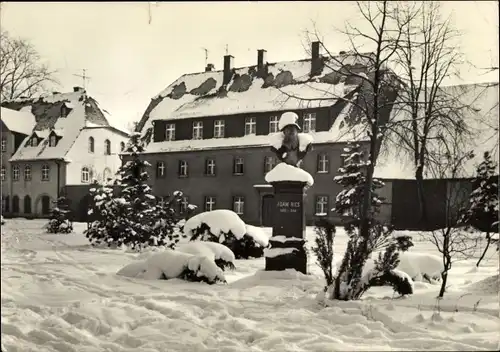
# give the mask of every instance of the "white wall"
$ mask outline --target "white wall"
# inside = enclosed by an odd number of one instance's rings
[[[86,128],[81,131],[75,142],[66,156],[71,160],[67,168],[66,185],[75,185],[82,184],[81,169],[86,166],[93,170],[93,177],[99,181],[103,181],[103,174],[106,167],[112,171],[109,177],[113,177],[121,165],[121,161],[119,157],[120,149],[120,142],[127,143],[128,137],[113,130],[105,127],[98,128]],[[111,141],[111,155],[105,155],[105,145],[104,143],[107,138]],[[89,153],[89,138],[94,137],[94,153]]]

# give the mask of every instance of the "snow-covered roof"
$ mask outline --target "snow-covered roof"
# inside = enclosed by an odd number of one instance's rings
[[[154,142],[150,143],[147,147],[145,153],[160,153],[199,150],[244,148],[255,147],[268,147],[273,135],[247,135],[247,136],[228,138],[217,138],[193,140],[181,140]],[[356,141],[360,142],[368,139],[366,131],[366,125],[362,124],[352,124],[349,119],[353,104],[347,103],[328,131],[314,132],[309,133],[313,140],[312,144],[333,143],[343,143],[351,141]],[[281,131],[276,134],[282,134]]]
[[[36,123],[35,116],[29,111],[24,110],[20,111],[15,110],[3,107],[0,107],[0,117],[2,121],[5,125],[10,131],[28,135],[31,133]]]
[[[12,109],[25,111],[29,109],[34,116],[36,123],[23,142],[20,147],[12,157],[10,161],[31,160],[56,159],[64,160],[66,155],[81,131],[86,125],[89,122],[95,125],[105,126],[109,127],[110,125],[94,99],[86,94],[85,90],[79,90],[67,93],[60,93],[46,94],[37,98],[27,99],[20,99],[6,102],[2,104],[5,107]],[[56,146],[49,147],[48,135],[53,131],[60,137]],[[38,146],[33,147],[28,143],[33,134],[42,140]],[[67,116],[61,117],[63,105],[69,109]]]
[[[358,68],[362,75],[363,68],[362,59],[353,55],[342,55],[334,58],[322,57],[322,71],[317,75],[311,76],[312,59],[308,59],[267,64],[263,72],[257,72],[256,66],[237,68],[233,69],[232,78],[226,87],[223,83],[224,72],[221,70],[190,74],[186,74],[182,76],[153,98],[136,129],[143,132],[152,127],[152,120],[172,120],[211,116],[230,115],[246,113],[293,110],[311,108],[326,107],[330,106],[354,90],[362,83],[362,78],[353,76],[349,77],[337,72],[348,65]],[[292,96],[300,97],[301,99],[293,98]]]
[[[467,106],[460,111],[466,123],[466,128],[470,130],[472,137],[468,139],[462,147],[466,150],[474,151],[474,157],[465,162],[457,177],[473,177],[476,173],[476,167],[482,160],[484,152],[490,152],[493,160],[497,165],[495,172],[499,172],[499,100],[499,82],[474,84],[460,85],[443,87],[443,93],[458,99],[460,106]],[[382,145],[381,152],[375,170],[375,177],[383,178],[414,179],[415,170],[411,158],[404,150],[384,141]],[[393,116],[399,119],[405,116],[400,109],[395,109]],[[430,172],[423,176],[429,178],[434,177]]]

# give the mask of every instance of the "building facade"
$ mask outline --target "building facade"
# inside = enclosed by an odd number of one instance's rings
[[[4,198],[6,216],[45,217],[49,215],[55,200],[62,195],[62,190],[68,187],[89,184],[96,180],[101,182],[114,177],[121,163],[119,152],[124,150],[129,134],[111,125],[93,98],[87,95],[81,87],[75,87],[73,93],[55,93],[35,99],[14,101],[3,104],[12,109],[29,111],[34,115],[36,122],[29,133],[25,135],[18,148],[8,160],[10,171],[5,173],[5,182],[10,185],[8,198]],[[69,199],[70,202],[79,203],[80,199]]]
[[[272,187],[264,181],[265,174],[275,166],[277,161],[269,146],[270,135],[279,132],[278,122],[282,112],[293,111],[298,114],[302,132],[310,133],[314,139],[312,151],[305,158],[302,167],[314,176],[315,184],[307,190],[305,205],[307,223],[311,223],[316,216],[326,216],[335,220],[340,220],[332,210],[336,195],[340,189],[333,179],[342,163],[342,152],[348,142],[354,141],[367,145],[366,125],[360,122],[362,115],[357,103],[370,94],[361,74],[367,66],[349,54],[342,54],[330,61],[319,54],[319,42],[313,42],[311,49],[312,55],[310,59],[270,64],[265,61],[265,50],[258,50],[257,65],[249,67],[233,68],[233,56],[225,55],[223,70],[213,72],[213,65],[208,65],[205,72],[183,75],[152,100],[137,127],[148,143],[143,157],[153,165],[151,182],[154,193],[159,197],[165,197],[180,189],[186,194],[185,204],[190,203],[198,206],[199,211],[218,209],[232,209],[247,223],[267,226],[271,224],[273,205]],[[353,75],[338,74],[342,67],[352,69]],[[390,107],[382,112],[382,119],[388,119],[390,112]],[[395,94],[388,92],[389,99],[395,99]],[[385,208],[382,216],[391,217]]]
[[[15,153],[21,145],[25,138],[30,135],[36,123],[34,115],[27,111],[19,111],[0,107],[1,129],[1,168],[0,172],[1,182],[2,204],[2,214],[10,213],[11,209],[11,201],[13,198],[12,188],[13,190],[12,177],[12,169],[9,160]]]

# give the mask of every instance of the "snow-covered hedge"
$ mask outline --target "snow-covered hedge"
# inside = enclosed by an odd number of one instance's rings
[[[242,258],[246,259],[253,257],[257,258],[263,256],[263,250],[269,245],[268,238],[263,231],[256,227],[250,225],[246,225],[237,214],[232,211],[224,209],[219,209],[208,212],[204,212],[196,215],[186,221],[183,228],[184,234],[193,241],[199,240],[220,243],[230,248],[238,260]]]
[[[126,266],[117,272],[118,275],[134,278],[138,278],[150,280],[155,280],[182,279],[187,281],[204,282],[211,284],[226,282],[223,271],[219,268],[211,257],[202,255],[192,254],[169,249],[154,254],[144,260],[137,261]]]
[[[213,242],[195,241],[194,242],[184,243],[177,246],[176,250],[182,252],[197,255],[205,256],[209,258],[215,262],[217,266],[223,270],[228,269],[235,270],[235,256],[233,252],[229,248],[222,244]]]
[[[441,258],[435,255],[422,253],[414,253],[410,251],[400,253],[399,258],[400,261],[396,268],[400,271],[405,273],[414,281],[424,281],[432,283],[440,280],[443,269],[443,266]],[[374,259],[369,259],[365,265],[365,270],[371,269],[374,265]]]

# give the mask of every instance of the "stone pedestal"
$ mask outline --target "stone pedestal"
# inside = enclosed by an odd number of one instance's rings
[[[271,182],[274,189],[274,205],[272,235],[270,242],[271,249],[267,252],[265,270],[268,271],[276,271],[288,269],[294,269],[305,274],[307,273],[307,254],[305,250],[305,215],[304,202],[305,194],[304,192],[305,182],[291,181]],[[284,253],[279,255],[273,256],[277,253]]]

